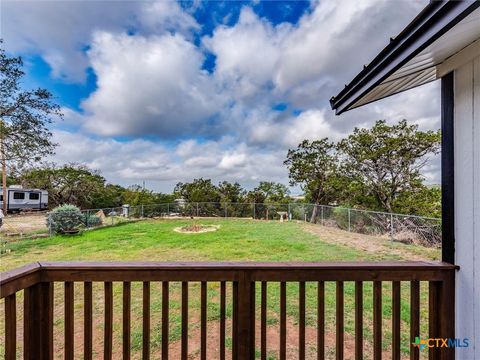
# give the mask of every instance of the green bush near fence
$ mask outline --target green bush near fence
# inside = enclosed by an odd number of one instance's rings
[[[47,219],[47,224],[51,232],[56,233],[63,234],[71,232],[78,231],[84,224],[84,216],[78,207],[71,205],[67,204],[58,207],[54,209],[48,214]]]
[[[85,215],[84,225],[87,227],[94,227],[102,225],[102,220],[99,216],[93,215],[87,215],[89,214]]]

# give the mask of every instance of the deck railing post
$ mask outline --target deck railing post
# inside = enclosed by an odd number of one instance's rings
[[[439,307],[439,331],[440,337],[445,338],[455,339],[455,270],[451,270],[446,272],[444,281],[441,284],[439,298],[440,296]],[[447,348],[440,348],[443,350],[441,356],[442,360],[455,360],[455,347],[449,347]]]
[[[41,360],[53,359],[53,283],[42,282],[25,289],[24,302],[24,359]]]
[[[238,351],[237,350],[238,358],[234,360],[247,360],[255,358],[255,347],[254,343],[255,335],[255,283],[251,279],[250,273],[247,271],[243,271],[239,273],[238,288],[238,296],[237,300],[238,308],[238,321],[236,337],[237,337]]]

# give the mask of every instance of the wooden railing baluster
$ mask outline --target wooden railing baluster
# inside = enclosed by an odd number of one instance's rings
[[[374,352],[373,356],[374,360],[381,360],[382,356],[382,281],[374,281],[373,300],[373,325],[374,341],[373,348]]]
[[[200,354],[201,360],[207,360],[207,282],[203,281],[201,283],[201,335]]]
[[[169,281],[163,281],[162,284],[162,360],[168,359],[169,355]]]
[[[53,283],[40,282],[25,289],[24,294],[24,359],[34,360],[53,359]]]
[[[219,335],[220,343],[220,360],[225,360],[225,356],[226,356],[225,352],[226,338],[226,284],[223,280],[220,284],[220,337]]]
[[[324,360],[325,356],[325,286],[323,281],[319,281],[317,287],[317,360]]]
[[[440,317],[443,315],[439,312],[440,308],[440,296],[441,282],[435,281],[436,282],[431,281],[433,282],[429,282],[429,308],[428,312],[429,324],[429,338],[439,338],[440,336],[439,332],[440,326]],[[440,349],[435,347],[428,348],[429,354],[429,360],[435,360],[440,359],[441,354]]]
[[[439,307],[438,311],[440,320],[439,329],[440,338],[455,338],[455,300],[453,295],[455,292],[455,272],[445,272],[443,282],[442,280],[439,297]],[[442,360],[455,360],[455,347],[450,347],[448,348],[442,348],[443,356]]]
[[[104,313],[104,360],[112,360],[112,352],[113,330],[113,289],[112,282],[104,282],[104,294],[105,298],[104,300],[105,304]]]
[[[65,282],[64,287],[64,356],[65,360],[73,360],[74,356],[74,282]]]
[[[188,356],[188,282],[183,280],[182,284],[181,317],[181,327],[182,331],[181,338],[181,360],[187,360]]]
[[[280,286],[280,360],[286,360],[286,283],[281,281]]]
[[[344,285],[343,281],[337,281],[336,284],[336,360],[344,360]]]
[[[305,282],[299,282],[299,360],[305,359],[305,331],[306,323],[305,325],[306,317],[305,292]]]
[[[415,338],[420,336],[419,332],[420,310],[420,282],[414,279],[411,283],[410,313],[410,343],[415,342]],[[410,360],[419,360],[419,348],[411,345],[410,348]]]
[[[237,337],[238,331],[238,282],[234,281],[232,284],[232,360],[238,360],[238,335]]]
[[[400,343],[401,327],[401,283],[398,281],[393,281],[392,284],[392,360],[400,360],[401,352]]]
[[[363,281],[356,281],[355,284],[355,360],[363,360]]]
[[[142,338],[142,360],[150,360],[150,282],[144,280],[143,285],[143,291],[142,314],[142,327],[143,331]]]
[[[123,328],[122,326],[123,334],[123,339],[122,343],[123,347],[123,360],[130,360],[131,334],[131,282],[124,282],[123,285]]]
[[[255,358],[255,341],[256,333],[255,335],[256,330],[255,325],[255,315],[256,317],[255,307],[256,297],[255,299],[256,289],[255,282],[248,280],[248,276],[244,279],[246,280],[245,289],[250,292],[250,300],[248,303],[244,303],[244,307],[245,306],[250,308],[250,314],[245,317],[245,321],[249,323],[250,327],[250,331],[247,333],[249,344],[250,358],[253,359]]]
[[[5,360],[16,360],[16,304],[16,293],[10,295],[5,298]]]
[[[84,360],[92,360],[92,356],[93,356],[92,352],[93,348],[92,349],[93,326],[93,317],[92,312],[93,308],[92,299],[92,282],[85,282],[84,285]]]
[[[260,333],[261,339],[261,360],[267,360],[267,282],[262,280],[261,285],[261,329]]]

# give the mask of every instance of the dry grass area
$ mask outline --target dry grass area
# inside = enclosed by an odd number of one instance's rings
[[[26,235],[34,233],[45,232],[47,231],[45,212],[38,212],[36,213],[32,213],[9,215],[5,217],[3,221],[3,225],[0,229],[0,237],[4,236],[15,235]]]
[[[337,228],[321,226],[308,223],[303,223],[303,230],[311,234],[317,235],[326,243],[350,247],[368,254],[385,257],[394,256],[400,259],[414,261],[439,260],[441,255],[438,248],[432,248],[411,244],[406,244],[390,240],[388,237],[381,237],[361,234],[337,229]]]

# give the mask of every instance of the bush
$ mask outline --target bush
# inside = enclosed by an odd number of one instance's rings
[[[84,221],[84,225],[87,227],[94,227],[102,225],[102,220],[99,216],[95,215],[91,214],[93,215],[86,215]]]
[[[71,232],[79,229],[84,223],[84,217],[79,208],[73,205],[66,204],[55,208],[48,214],[47,223],[52,232],[61,234]]]

